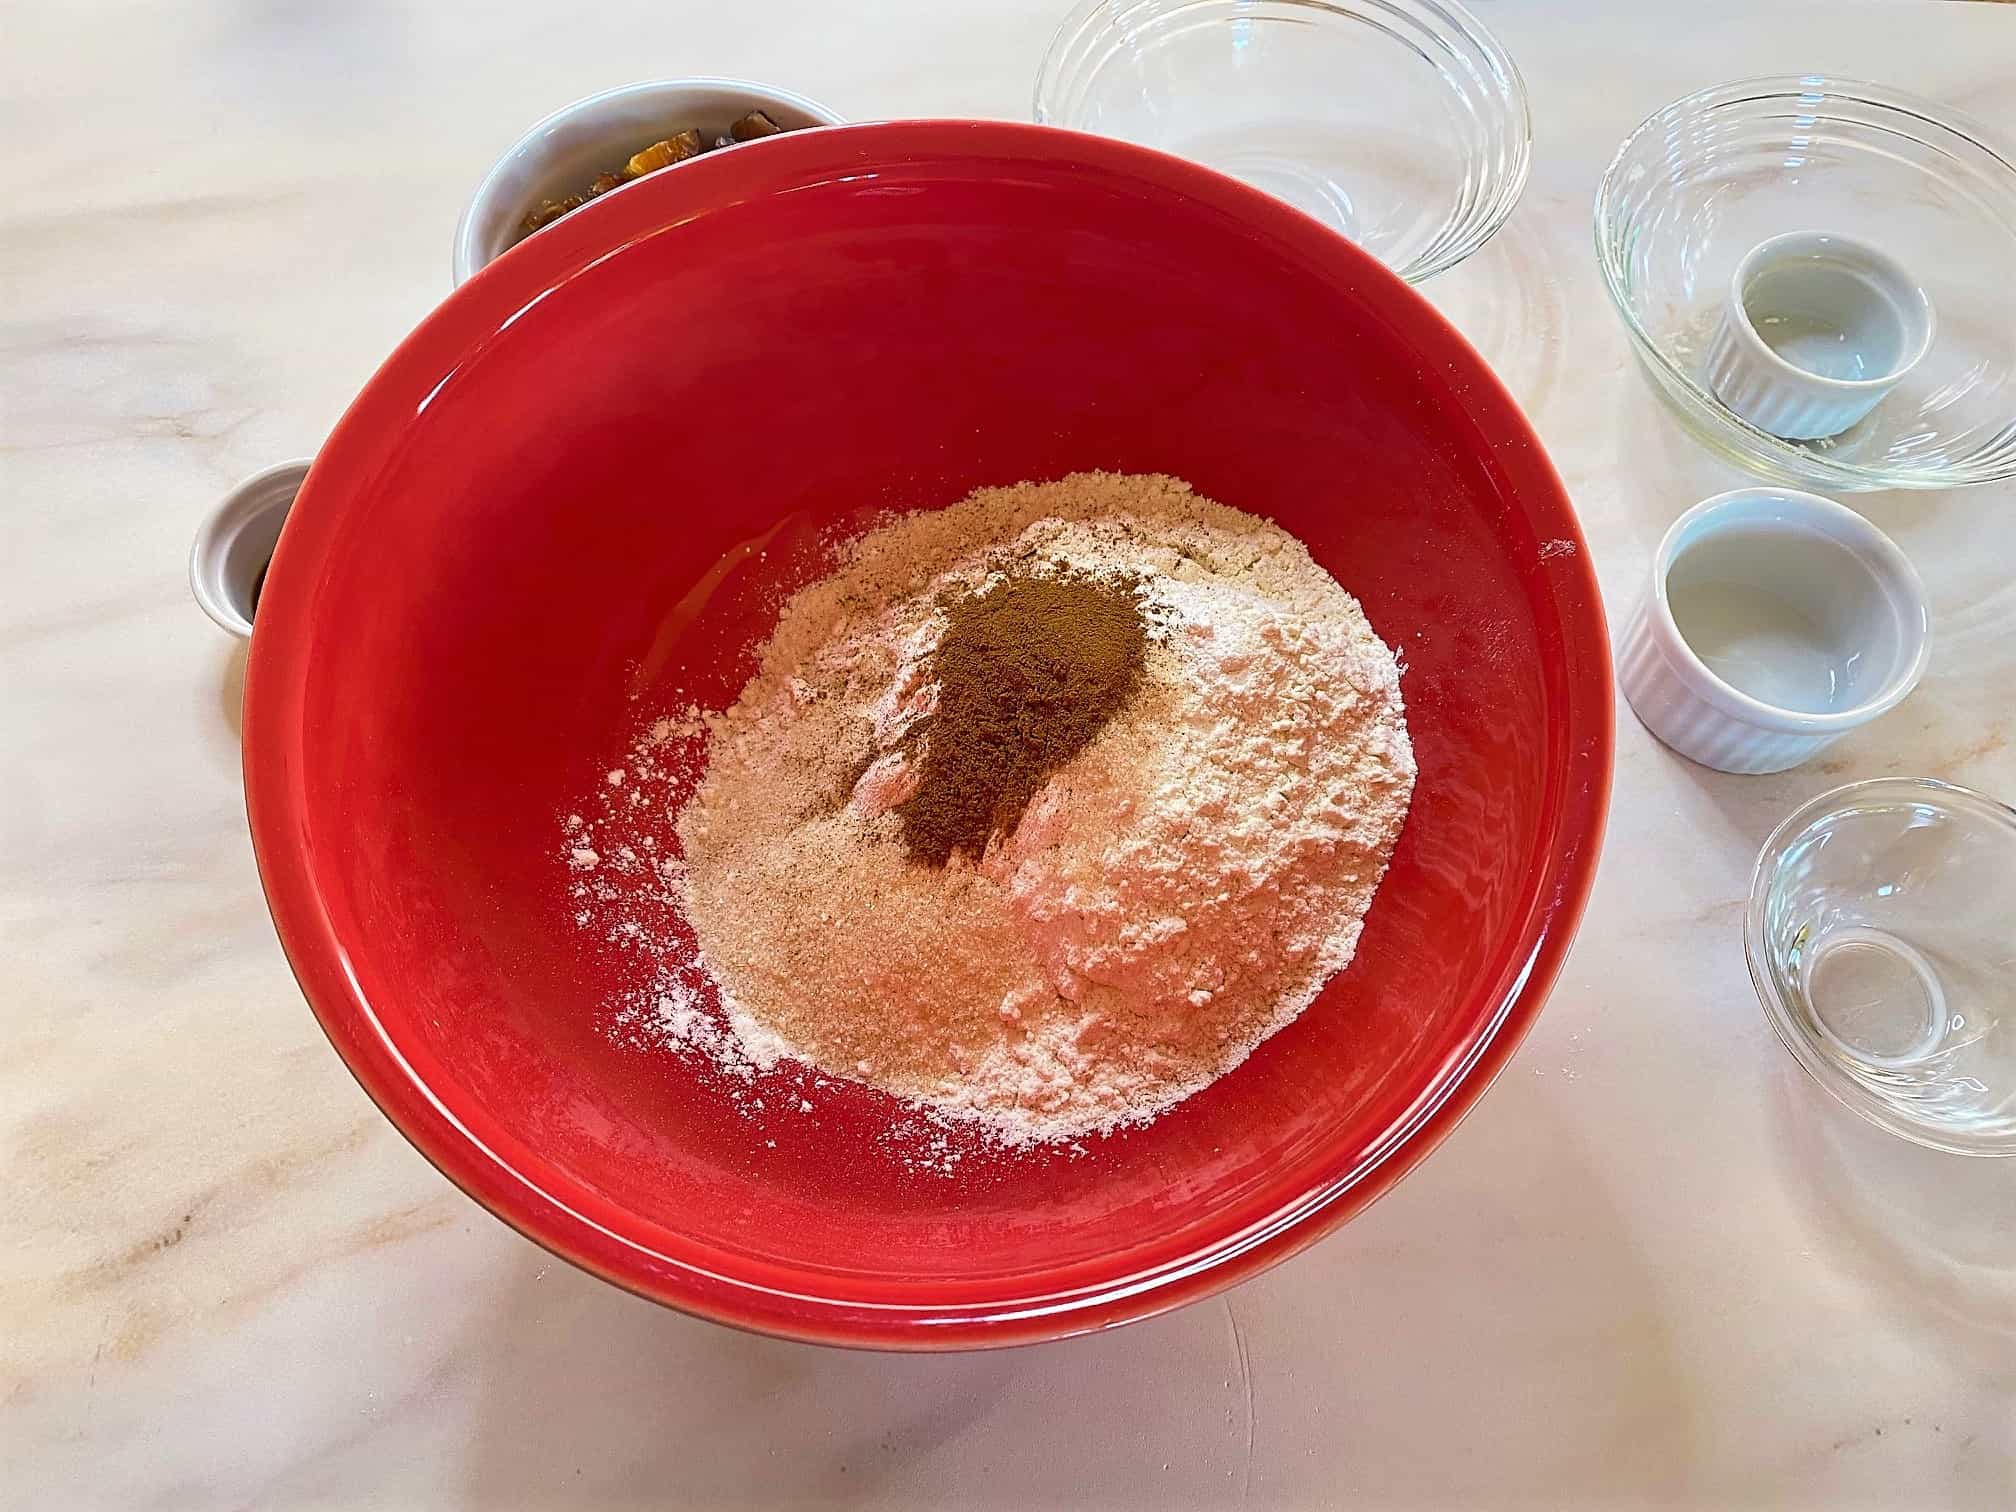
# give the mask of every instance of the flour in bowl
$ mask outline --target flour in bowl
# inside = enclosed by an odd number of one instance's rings
[[[727,711],[705,717],[705,775],[671,806],[604,793],[600,820],[571,827],[562,852],[597,924],[644,893],[691,924],[691,940],[660,939],[668,988],[644,1015],[673,1039],[743,1073],[789,1057],[1017,1144],[1068,1140],[1147,1121],[1231,1070],[1348,965],[1407,813],[1415,776],[1395,661],[1356,603],[1293,538],[1270,523],[1205,500],[1171,477],[1081,473],[1057,482],[982,490],[954,506],[901,519],[854,542],[838,570],[790,599],[751,682]],[[657,859],[612,872],[605,856]]]

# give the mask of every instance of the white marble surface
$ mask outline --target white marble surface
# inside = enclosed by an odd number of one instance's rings
[[[1540,1025],[1497,1087],[1435,1158],[1315,1251],[1222,1299],[1103,1338],[980,1357],[861,1357],[745,1337],[655,1309],[558,1264],[459,1197],[372,1111],[299,1002],[262,907],[241,812],[234,715],[242,661],[188,600],[182,569],[191,527],[223,487],[269,460],[308,452],[379,359],[446,289],[450,233],[464,192],[525,122],[573,96],[638,75],[738,71],[801,89],[849,114],[1022,114],[1056,1],[388,5],[275,0],[73,6],[50,0],[0,9],[0,511],[0,1507],[738,1506],[1847,1506],[2011,1508],[2016,1486],[2016,1162],[1964,1162],[1888,1141],[1805,1084],[1769,1036],[1744,975],[1737,928],[1751,853],[1778,815],[1828,784],[1881,771],[1932,773],[2015,794],[2016,490],[1865,502],[1916,558],[1937,599],[1938,651],[1917,697],[1813,771],[1742,780],[1691,769],[1622,718],[1610,845],[1579,946]],[[1882,79],[1960,105],[2016,137],[2016,9],[1967,4],[1605,6],[1485,4],[1535,94],[1535,177],[1495,243],[1432,289],[1528,405],[1580,505],[1613,612],[1621,611],[1663,526],[1689,501],[1734,479],[1677,432],[1632,367],[1590,261],[1588,200],[1613,143],[1650,108],[1717,78],[1817,68]]]

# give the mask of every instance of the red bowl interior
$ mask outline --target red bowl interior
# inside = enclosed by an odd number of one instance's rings
[[[457,292],[386,362],[315,462],[268,577],[248,680],[244,738],[251,828],[281,940],[329,1037],[379,1105],[446,1174],[527,1235],[624,1286],[706,1316],[812,1339],[915,1348],[1025,1341],[1130,1320],[1199,1296],[1281,1258],[1366,1202],[1447,1131],[1512,1051],[1558,967],[1593,873],[1607,791],[1612,727],[1605,629],[1576,519],[1531,430],[1477,357],[1431,308],[1369,258],[1303,216],[1208,171],[1128,146],[1029,126],[921,121],[790,135],[639,182],[525,243]],[[1070,1155],[970,1156],[952,1177],[916,1171],[882,1135],[895,1105],[863,1089],[827,1088],[814,1116],[750,1118],[718,1077],[668,1054],[617,1048],[603,1030],[608,992],[640,967],[573,925],[557,819],[676,693],[725,703],[742,684],[785,588],[816,569],[815,529],[886,506],[941,506],[977,486],[1093,468],[1171,472],[1302,537],[1399,652],[1420,776],[1410,819],[1350,970],[1238,1071],[1153,1124]]]

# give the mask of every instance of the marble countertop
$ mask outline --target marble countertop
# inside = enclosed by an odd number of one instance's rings
[[[7,7],[0,150],[14,183],[0,211],[0,792],[0,1505],[8,1508],[874,1506],[2016,1506],[2016,1163],[1948,1158],[1891,1140],[1834,1106],[1777,1048],[1746,981],[1738,930],[1752,853],[1779,816],[1835,782],[1886,772],[1929,774],[2016,794],[2016,489],[1858,501],[1915,558],[1937,601],[1932,672],[1907,706],[1802,772],[1744,780],[1689,767],[1621,716],[1613,820],[1592,908],[1550,1007],[1499,1084],[1438,1153],[1385,1199],[1311,1252],[1224,1297],[1108,1336],[1004,1353],[935,1358],[857,1356],[745,1336],[653,1308],[556,1262],[460,1197],[376,1113],[323,1040],[289,977],[259,894],[241,806],[236,724],[243,656],[189,602],[183,564],[194,523],[226,486],[271,460],[308,453],[386,351],[447,291],[450,233],[467,189],[522,125],[565,100],[635,76],[738,72],[800,89],[851,115],[1021,115],[1060,0],[598,4],[41,3]],[[2016,139],[2016,9],[1972,4],[1697,2],[1669,8],[1485,0],[1534,93],[1532,186],[1496,241],[1430,288],[1534,416],[1581,510],[1613,617],[1628,604],[1659,533],[1688,502],[1739,480],[1680,433],[1634,368],[1591,261],[1589,198],[1615,142],[1650,109],[1724,77],[1815,69],[1884,80],[1963,108]]]

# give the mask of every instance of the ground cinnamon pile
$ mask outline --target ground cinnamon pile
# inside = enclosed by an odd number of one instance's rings
[[[929,673],[938,690],[936,711],[915,733],[921,741],[916,792],[896,809],[907,850],[920,861],[943,866],[956,852],[979,858],[992,835],[1010,830],[1049,775],[1077,755],[1133,694],[1141,680],[1147,637],[1138,579],[1019,564],[978,591],[958,597],[946,606],[948,626],[930,658]]]

